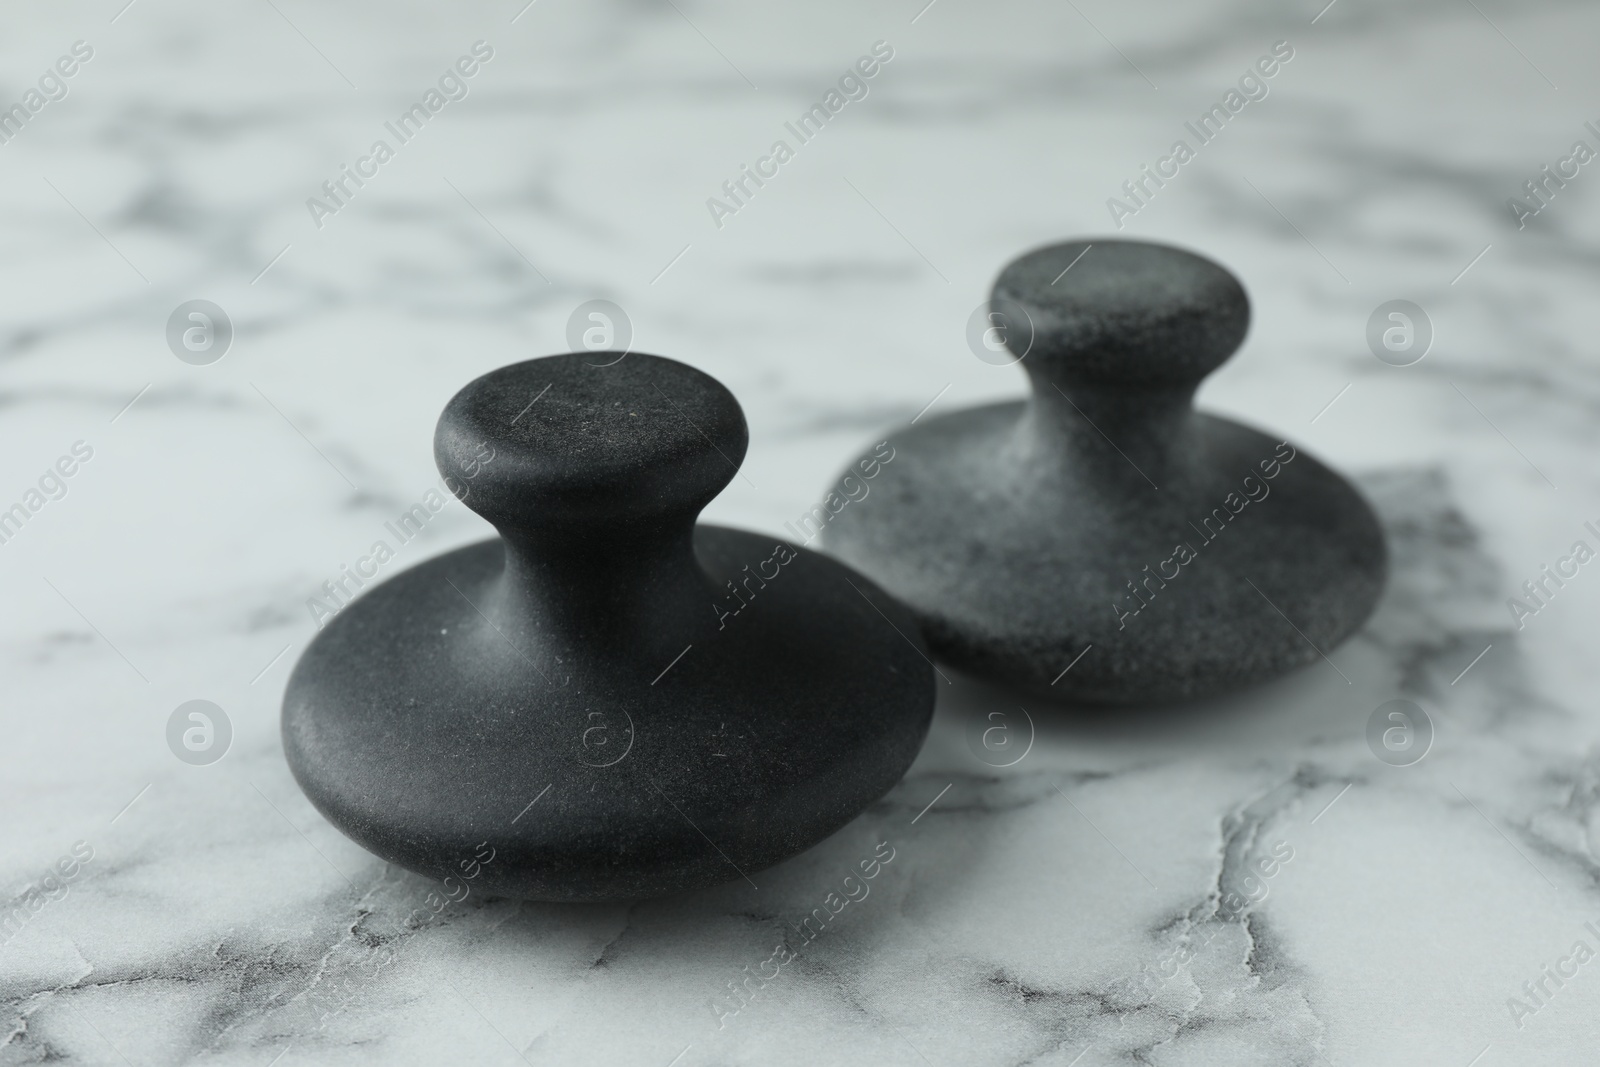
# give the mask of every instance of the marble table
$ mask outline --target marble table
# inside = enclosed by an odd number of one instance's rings
[[[717,0],[345,4],[74,0],[7,11],[0,102],[24,105],[0,142],[0,510],[20,505],[0,544],[4,744],[0,744],[0,1063],[257,1065],[443,1063],[1060,1065],[1491,1065],[1584,1061],[1600,1036],[1600,705],[1600,573],[1572,553],[1600,522],[1600,398],[1592,294],[1600,279],[1600,182],[1573,146],[1600,147],[1599,8],[1552,0],[925,3],[749,5]],[[552,907],[453,893],[373,859],[314,813],[283,764],[277,710],[287,671],[318,625],[309,602],[377,539],[391,540],[395,570],[486,535],[486,524],[454,502],[401,542],[386,527],[436,485],[429,436],[445,398],[489,367],[566,348],[574,310],[603,299],[625,310],[634,347],[694,362],[740,396],[752,429],[748,463],[706,518],[779,535],[882,426],[1023,392],[1021,373],[974,358],[965,324],[1006,259],[1045,240],[1118,233],[1199,248],[1239,273],[1256,306],[1247,345],[1201,392],[1202,405],[1289,438],[1356,477],[1380,509],[1394,550],[1391,588],[1362,633],[1292,679],[1217,705],[1108,714],[1049,707],[951,675],[925,753],[895,791],[832,839],[746,884],[636,906]],[[1420,306],[1434,335],[1420,361],[1375,358],[1368,319],[1394,299]],[[1368,721],[1391,700],[1411,701],[1422,760],[1380,759]],[[787,130],[878,45],[892,54],[804,141]],[[1188,132],[1279,44],[1291,54],[1203,139]],[[177,708],[197,699],[222,710],[188,750]],[[183,335],[194,299],[220,307],[232,331]],[[997,722],[1025,753],[1004,761],[972,738]],[[866,895],[848,900],[841,879],[864,859],[879,863]],[[748,165],[769,176],[727,199]]]

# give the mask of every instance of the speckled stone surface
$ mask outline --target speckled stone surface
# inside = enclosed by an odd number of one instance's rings
[[[699,511],[734,477],[747,445],[746,423],[734,397],[714,379],[684,364],[654,356],[586,353],[531,360],[485,374],[452,398],[439,421],[434,452],[449,489],[498,527],[502,538],[450,551],[371,589],[334,618],[301,657],[288,686],[282,719],[285,755],[316,808],[348,835],[384,859],[435,877],[470,876],[489,893],[558,902],[642,898],[740,879],[822,841],[890,789],[910,765],[928,730],[934,698],[932,669],[905,613],[871,583],[825,557],[771,537],[694,523]]]
[[[1247,333],[1251,313],[1245,292],[1233,275],[1207,258],[1160,244],[1100,239],[1042,247],[1005,267],[989,301],[1005,344],[1031,379],[1032,397],[931,418],[891,435],[895,457],[877,476],[870,501],[842,510],[822,535],[832,553],[871,576],[912,608],[936,654],[967,672],[1070,700],[1124,704],[1191,699],[1244,688],[1312,663],[1366,620],[1384,584],[1387,551],[1371,508],[1345,480],[1288,441],[1193,409],[1192,397],[1202,378],[1229,357]]]

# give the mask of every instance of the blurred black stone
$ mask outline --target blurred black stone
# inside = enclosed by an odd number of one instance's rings
[[[1008,265],[994,286],[989,310],[1032,383],[1031,398],[928,418],[891,436],[895,457],[874,480],[870,498],[846,509],[825,528],[824,543],[834,555],[871,576],[914,611],[935,654],[969,673],[1073,701],[1127,704],[1190,699],[1246,687],[1311,663],[1361,625],[1382,591],[1387,554],[1375,515],[1350,483],[1290,443],[1192,408],[1194,390],[1244,339],[1250,317],[1248,297],[1232,274],[1212,261],[1170,246],[1100,239],[1039,248]]]

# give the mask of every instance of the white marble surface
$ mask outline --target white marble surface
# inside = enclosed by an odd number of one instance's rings
[[[720,1064],[1509,1064],[1588,1061],[1600,1032],[1600,963],[1589,963],[1518,1020],[1506,1003],[1600,924],[1600,667],[1591,651],[1600,582],[1588,568],[1518,632],[1504,600],[1600,518],[1595,310],[1600,179],[1586,167],[1522,232],[1504,202],[1600,119],[1599,9],[1582,3],[1435,0],[1304,2],[871,3],[735,4],[724,0],[342,4],[101,0],[8,6],[0,42],[0,103],[14,100],[77,39],[95,55],[0,153],[0,506],[9,506],[80,439],[94,455],[0,552],[2,891],[28,918],[0,948],[0,1064]],[[288,667],[314,631],[304,601],[431,485],[430,428],[449,393],[488,367],[565,348],[565,319],[581,300],[607,297],[630,312],[637,346],[697,363],[736,391],[753,427],[748,463],[707,517],[776,533],[881,425],[1022,391],[1021,374],[974,359],[962,330],[1004,260],[1043,240],[1110,231],[1106,202],[1279,39],[1296,57],[1123,231],[1200,248],[1240,273],[1257,309],[1247,345],[1202,391],[1203,404],[1290,436],[1362,479],[1385,515],[1396,551],[1393,587],[1365,632],[1298,678],[1217,708],[1091,718],[1034,706],[1036,743],[1016,767],[991,769],[967,749],[965,726],[1016,699],[962,681],[944,690],[928,747],[901,787],[833,839],[755,880],[684,899],[582,910],[470,898],[417,929],[397,927],[431,889],[346,842],[304,801],[281,758],[276,710]],[[880,38],[896,53],[858,100],[719,230],[704,202]],[[304,202],[479,38],[496,51],[469,86],[319,231]],[[895,851],[870,890],[719,1030],[716,1003],[881,840]],[[1422,303],[1439,331],[1432,353],[1407,369],[1378,363],[1362,338],[1371,309],[1395,297]],[[1430,708],[1438,736],[1426,760],[1403,769],[1378,762],[1363,736],[1372,709],[1399,696]],[[176,304],[199,296],[225,307],[238,334],[220,363],[190,367],[166,350],[163,325]],[[226,758],[202,768],[175,760],[163,734],[173,708],[194,697],[216,701],[235,728]],[[453,503],[400,558],[406,564],[485,535],[486,525]],[[1219,902],[1274,847],[1293,853],[1241,914]],[[94,855],[44,901],[39,880],[81,840]]]

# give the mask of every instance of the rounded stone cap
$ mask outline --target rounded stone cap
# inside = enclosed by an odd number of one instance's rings
[[[733,478],[748,446],[748,429],[738,401],[720,382],[687,364],[649,354],[583,352],[533,359],[497,369],[469,382],[446,405],[435,430],[435,463],[458,497],[498,527],[548,528],[668,516],[693,517]]]
[[[1015,320],[1006,334],[1009,347],[1026,358],[1025,370],[1061,384],[1160,389],[1192,387],[1233,353],[1247,333],[1250,316],[1248,297],[1234,274],[1214,261],[1176,247],[1149,242],[1103,239],[1055,244],[1029,252],[1008,264],[993,285],[990,308]]]

